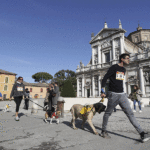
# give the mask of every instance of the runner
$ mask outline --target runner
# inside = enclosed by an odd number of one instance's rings
[[[108,101],[107,108],[103,117],[102,130],[101,136],[108,139],[111,138],[106,130],[107,125],[109,117],[112,113],[115,107],[119,104],[122,109],[127,116],[131,123],[135,128],[140,135],[141,137],[142,142],[148,141],[150,139],[150,135],[147,133],[145,133],[136,120],[136,119],[134,116],[134,114],[130,106],[129,102],[127,98],[127,94],[123,92],[123,80],[125,79],[125,75],[126,69],[122,66],[130,64],[129,63],[130,58],[129,54],[125,54],[125,53],[120,55],[119,60],[120,63],[116,64],[111,66],[105,75],[103,79],[101,84],[102,86],[101,93],[101,97],[106,97],[104,90],[105,85],[108,78],[110,79],[108,95]]]
[[[24,95],[28,96],[25,92],[25,87],[23,83],[22,84],[23,80],[23,77],[18,77],[17,81],[14,85],[11,92],[10,97],[10,102],[13,95],[14,99],[14,100],[16,104],[16,121],[19,121],[19,119],[18,115],[19,109],[23,96]]]

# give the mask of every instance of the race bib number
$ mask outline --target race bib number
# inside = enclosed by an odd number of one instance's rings
[[[23,91],[23,87],[17,87],[17,91]]]
[[[124,72],[118,72],[117,70],[116,75],[116,80],[124,80],[125,77]]]

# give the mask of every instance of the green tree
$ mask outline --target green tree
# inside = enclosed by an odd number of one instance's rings
[[[62,89],[61,96],[64,97],[76,97],[75,91],[71,82],[71,81],[67,79],[66,81],[65,79]]]
[[[76,79],[76,75],[74,71],[70,70],[61,70],[59,71],[55,74],[53,80],[52,78],[52,82],[53,82],[57,81],[59,85],[61,93],[62,91],[62,86],[63,86],[65,81],[68,80],[70,80],[72,84],[75,91],[76,91],[77,83]]]
[[[40,81],[44,82],[48,82],[49,80],[53,79],[53,76],[50,74],[46,72],[39,72],[33,75],[32,76],[33,79],[35,79],[35,82],[40,82]]]

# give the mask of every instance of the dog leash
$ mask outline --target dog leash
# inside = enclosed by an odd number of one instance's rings
[[[46,108],[36,103],[29,99],[30,101],[39,106],[43,108]]]

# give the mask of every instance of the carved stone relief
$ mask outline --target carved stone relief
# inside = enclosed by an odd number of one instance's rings
[[[117,49],[115,49],[115,57],[118,61],[119,57],[119,50]]]
[[[98,87],[98,76],[94,76],[95,87]]]
[[[94,57],[94,63],[97,64],[98,62],[98,57],[97,53]]]
[[[109,42],[105,40],[101,46],[103,48],[105,48],[111,46],[110,42]]]
[[[150,82],[150,72],[144,72],[144,74],[145,82],[148,83]]]
[[[86,86],[92,85],[91,84],[91,80],[92,79],[88,78],[86,80]]]
[[[115,47],[120,47],[120,43],[119,39],[115,39],[114,41],[115,45]]]
[[[131,84],[137,84],[139,80],[137,80],[137,76],[129,76],[128,79],[128,83]]]

